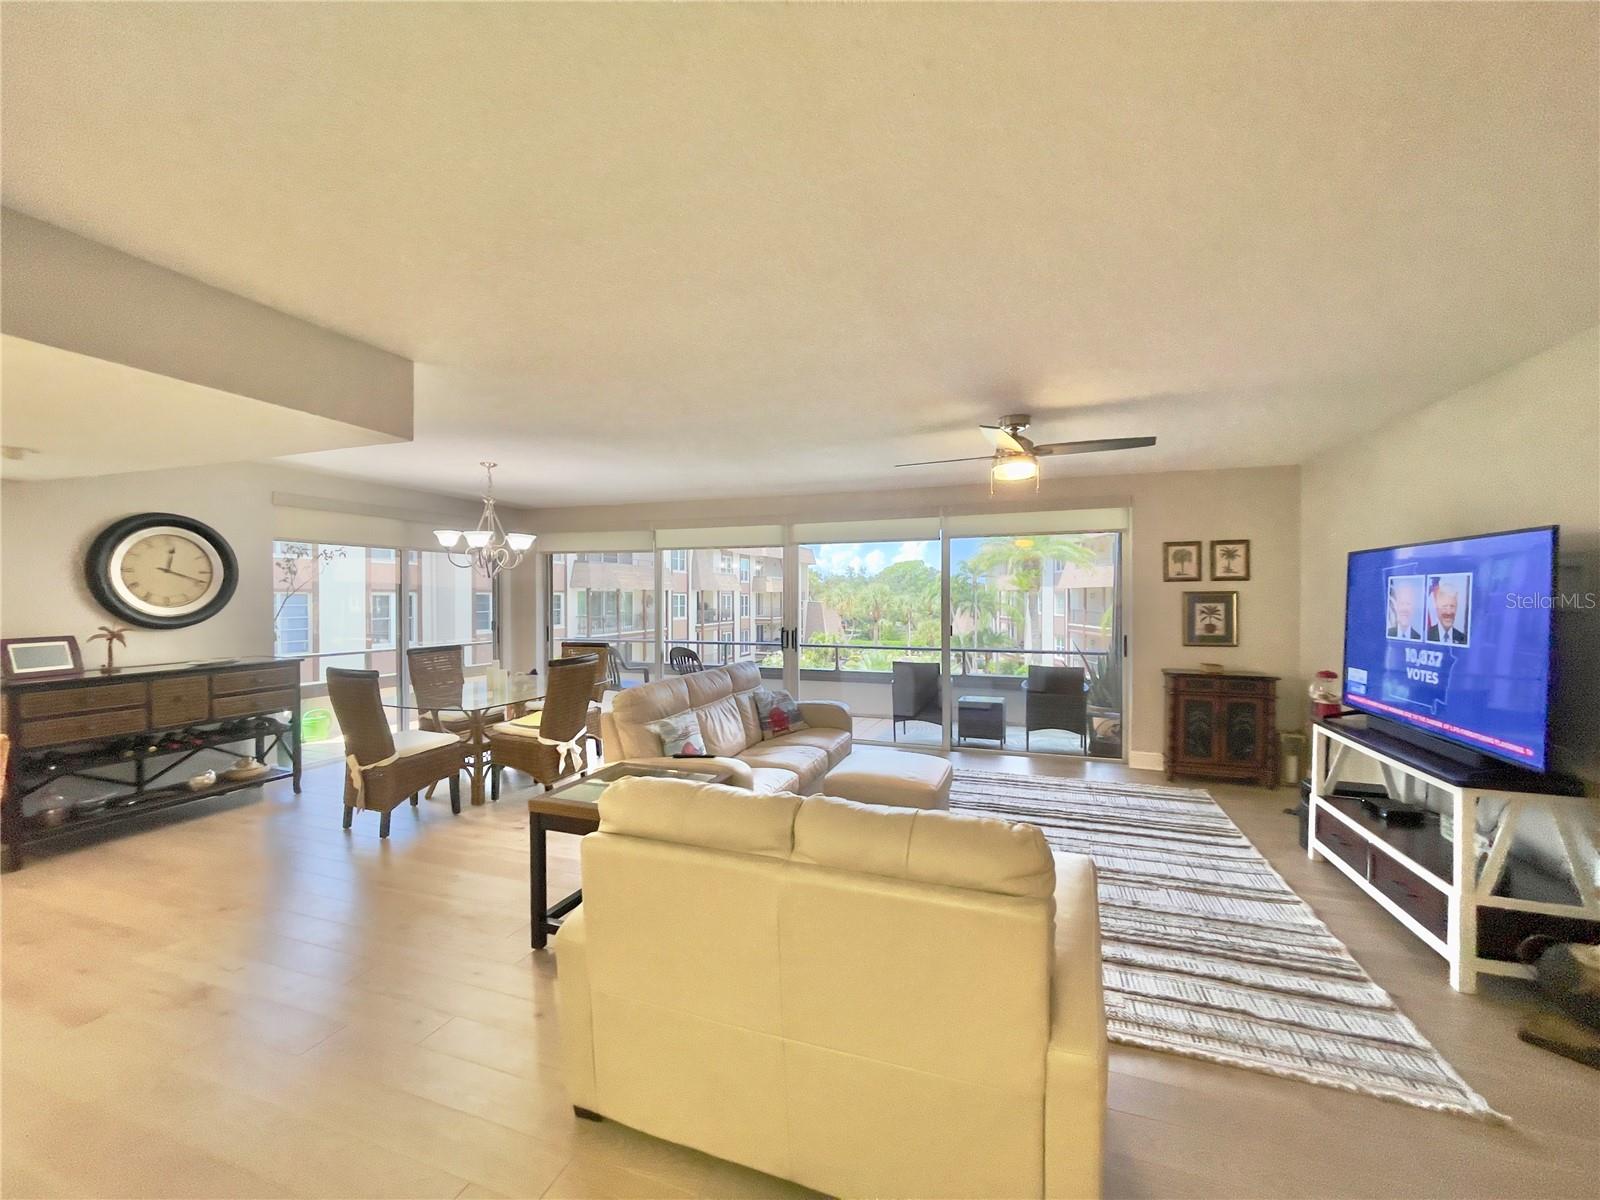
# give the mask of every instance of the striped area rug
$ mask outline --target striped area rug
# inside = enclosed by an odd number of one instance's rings
[[[1056,849],[1088,855],[1097,863],[1108,1033],[1112,1041],[1181,1054],[1444,1111],[1491,1118],[1499,1117],[1457,1074],[1203,790],[956,770],[950,796],[950,809],[1037,825]]]

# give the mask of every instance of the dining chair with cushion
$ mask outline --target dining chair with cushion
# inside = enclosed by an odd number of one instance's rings
[[[699,655],[693,650],[687,647],[675,646],[670,649],[668,659],[671,670],[678,675],[685,675],[695,673],[704,669],[704,665]]]
[[[1030,666],[1023,687],[1025,695],[1025,749],[1033,731],[1054,730],[1076,733],[1082,741],[1086,741],[1088,728],[1087,700],[1084,669],[1075,667]]]
[[[549,790],[563,777],[583,772],[589,760],[584,743],[588,735],[592,692],[599,667],[598,656],[591,653],[551,660],[542,710],[526,717],[493,726],[488,733],[495,776],[508,767],[525,772]]]
[[[408,648],[406,652],[407,665],[412,691],[417,703],[419,727],[425,730],[441,730],[458,733],[468,732],[472,719],[464,713],[451,713],[451,707],[460,702],[465,680],[463,647],[459,645]],[[495,723],[507,719],[505,709],[492,709],[482,715],[485,723]]]
[[[898,660],[892,664],[892,698],[893,710],[890,736],[895,739],[897,728],[903,730],[907,721],[920,721],[941,724],[943,720],[942,701],[940,691],[940,663]]]
[[[382,702],[380,679],[378,671],[329,668],[326,674],[329,699],[344,736],[346,756],[343,827],[350,830],[355,809],[380,812],[380,838],[389,836],[391,811],[409,799],[416,806],[422,790],[439,781],[449,781],[452,811],[460,813],[460,773],[466,766],[466,746],[456,734],[437,730],[390,730]]]

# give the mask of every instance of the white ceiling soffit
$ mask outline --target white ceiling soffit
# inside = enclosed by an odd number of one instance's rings
[[[1600,6],[1502,3],[1427,5],[225,5],[8,3],[0,69],[5,201],[37,216],[418,362],[415,443],[322,453],[303,461],[323,469],[471,496],[491,455],[502,500],[539,508],[737,495],[845,492],[982,482],[983,462],[895,471],[893,463],[986,453],[977,423],[1028,410],[1039,441],[1155,434],[1155,448],[1045,461],[1049,477],[1293,463],[1593,326],[1600,303],[1600,130],[1595,87]]]
[[[375,435],[369,429],[8,335],[0,337],[0,437],[5,448],[0,460],[0,479],[25,480],[68,478],[255,461],[266,446],[286,453],[368,444]]]

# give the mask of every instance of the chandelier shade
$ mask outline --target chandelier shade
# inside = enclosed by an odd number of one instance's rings
[[[454,565],[475,568],[492,580],[503,570],[517,567],[536,539],[536,535],[518,532],[507,533],[497,514],[493,494],[492,470],[499,464],[485,461],[481,463],[486,473],[486,482],[483,496],[484,508],[476,527],[470,530],[434,529],[434,535]]]

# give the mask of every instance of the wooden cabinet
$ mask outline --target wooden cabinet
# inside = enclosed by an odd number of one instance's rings
[[[0,809],[0,840],[5,866],[19,863],[21,845],[277,778],[291,777],[298,792],[301,760],[299,737],[299,660],[262,659],[128,668],[109,678],[95,671],[45,678],[4,680],[4,727],[13,742]],[[292,764],[246,781],[221,780],[211,788],[191,792],[183,783],[187,760],[209,749],[236,753],[248,746],[259,760],[280,747]],[[42,824],[29,816],[25,803],[37,810],[48,784],[75,777],[126,789],[114,804],[77,814],[63,824]]]
[[[1212,673],[1169,669],[1165,671],[1167,723],[1166,763],[1168,779],[1183,775],[1249,780],[1269,787],[1277,784],[1278,758],[1275,709],[1277,677],[1239,672]]]

